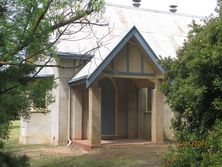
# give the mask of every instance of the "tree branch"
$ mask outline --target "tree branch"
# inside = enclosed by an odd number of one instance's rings
[[[58,65],[44,64],[31,64],[32,66],[37,67],[42,67],[40,68],[47,67],[55,67],[60,68],[73,69],[81,66],[83,64],[79,65],[79,64],[75,66],[64,66]],[[4,65],[15,66],[21,66],[24,64],[16,63],[12,63],[1,61],[0,60],[0,65]]]
[[[48,10],[53,0],[49,0],[45,8],[44,9],[44,10],[39,17],[36,23],[33,28],[33,32],[35,32],[41,21],[44,17]]]
[[[20,86],[20,84],[17,84],[7,89],[0,91],[0,95],[1,95],[8,92],[9,91],[10,91]],[[38,69],[36,73],[31,77],[30,77],[27,79],[26,80],[24,83],[27,83],[37,76],[40,71],[41,71],[43,67],[40,67],[40,69]],[[45,65],[48,63],[50,62],[48,61],[50,61],[52,57],[51,57],[45,62],[44,66]],[[21,77],[20,79],[22,79]]]
[[[73,17],[69,18],[71,19],[64,20],[60,22],[56,23],[55,24],[51,26],[51,30],[53,31],[59,28],[69,24],[73,23],[78,20],[94,12],[95,11],[91,9],[89,10],[85,10],[84,13],[85,11],[84,15],[77,15]]]
[[[110,24],[108,23],[99,23],[91,22],[87,20],[86,22],[84,21],[80,22],[76,22],[76,21],[72,23],[79,24],[83,24],[90,25],[103,26],[107,26]]]
[[[34,53],[30,54],[31,55],[26,56],[26,58],[21,61],[20,64],[21,64],[26,61],[27,61],[35,56],[40,53],[51,48],[60,38],[64,33],[67,29],[68,27],[68,26],[61,32],[60,32],[59,36],[52,42],[49,43],[46,47],[42,48],[41,48]]]

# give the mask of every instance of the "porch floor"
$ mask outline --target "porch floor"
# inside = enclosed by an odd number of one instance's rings
[[[105,140],[101,140],[101,145],[90,145],[87,139],[83,140],[73,140],[72,143],[75,144],[82,146],[85,150],[89,150],[96,147],[105,146],[120,146],[135,145],[139,145],[152,144],[152,142],[148,140],[138,139],[119,139]]]

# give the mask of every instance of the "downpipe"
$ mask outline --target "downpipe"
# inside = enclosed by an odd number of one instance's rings
[[[71,139],[70,138],[70,128],[71,130],[70,125],[71,110],[71,88],[69,85],[69,92],[68,99],[69,97],[68,104],[68,111],[67,109],[68,113],[68,122],[67,120],[68,124],[68,129],[67,127],[68,131],[68,135],[66,136],[68,136],[67,141],[68,139],[68,144],[66,145],[67,147],[71,145],[72,143]]]

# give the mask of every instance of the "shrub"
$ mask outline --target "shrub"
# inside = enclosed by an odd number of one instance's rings
[[[201,166],[204,167],[221,167],[222,165],[222,121],[217,120],[213,130],[209,132],[208,139],[207,137],[208,144],[208,148],[207,152],[203,154],[203,160]]]
[[[195,139],[194,134],[183,134],[186,136],[184,141],[177,141],[177,147],[172,148],[169,152],[165,154],[164,158],[164,163],[165,167],[221,167],[222,161],[222,121],[217,120],[213,130],[209,131],[209,132],[206,138],[201,140],[199,137],[199,140],[201,144],[195,144],[196,140],[197,142],[197,138]]]
[[[27,167],[31,166],[29,164],[29,158],[25,155],[19,156],[11,154],[13,153],[7,152],[0,152],[0,167]]]

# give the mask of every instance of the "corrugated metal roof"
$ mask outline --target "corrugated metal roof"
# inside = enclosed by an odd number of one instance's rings
[[[104,46],[98,49],[94,50],[91,54],[96,55],[86,65],[71,81],[75,81],[79,78],[88,77],[93,73],[100,64],[109,54],[120,41],[133,26],[136,26],[139,31],[157,56],[166,57],[176,57],[176,50],[181,46],[186,38],[189,29],[188,25],[194,20],[200,22],[200,17],[178,14],[172,14],[172,13],[149,10],[137,8],[120,6],[107,4],[105,7],[105,13],[101,17],[104,21],[109,23],[109,26],[91,26],[91,30],[87,24],[82,30],[75,35],[70,35],[62,39],[57,45],[57,52],[65,52],[78,53],[82,54],[93,48],[96,48],[101,42]],[[71,27],[77,29],[81,27]]]

